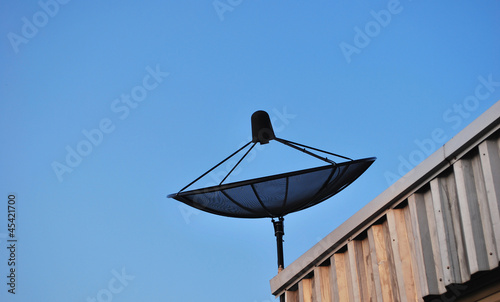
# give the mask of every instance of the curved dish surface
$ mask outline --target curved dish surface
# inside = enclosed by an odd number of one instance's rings
[[[372,157],[350,161],[264,177],[199,189],[181,192],[168,195],[169,198],[173,198],[188,205],[206,212],[224,216],[240,218],[271,218],[282,217],[288,214],[302,210],[315,205],[335,195],[349,185],[368,169],[377,158]]]

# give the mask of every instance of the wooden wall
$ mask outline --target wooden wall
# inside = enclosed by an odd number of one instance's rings
[[[500,140],[498,130],[460,158],[454,161],[451,166],[423,185],[416,191],[387,210],[353,238],[349,239],[333,251],[320,265],[316,266],[303,278],[285,290],[286,302],[377,301],[423,301],[425,296],[445,294],[451,285],[465,283],[477,272],[491,270],[499,266],[500,247]]]

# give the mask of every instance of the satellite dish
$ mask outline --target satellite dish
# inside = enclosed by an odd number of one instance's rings
[[[278,271],[284,269],[282,237],[284,233],[283,223],[285,215],[311,207],[335,195],[352,183],[375,161],[375,157],[354,160],[350,158],[276,137],[268,114],[264,111],[257,111],[251,116],[252,128],[252,140],[218,164],[187,185],[178,192],[167,196],[206,212],[223,216],[241,218],[271,218],[273,223],[277,240],[278,256]],[[286,173],[225,184],[222,184],[257,143],[266,144],[273,140],[317,158],[328,163],[328,165]],[[249,146],[250,147],[234,167],[218,185],[195,190],[185,191],[190,186],[232,157]],[[337,163],[330,159],[321,156],[309,150],[326,154],[348,160],[341,163]]]
[[[333,196],[349,185],[357,178],[374,162],[375,158],[368,158],[352,161],[292,172],[210,187],[190,191],[186,191],[168,195],[168,197],[173,198],[195,208],[217,215],[240,218],[279,218],[291,213],[299,211],[315,205]]]

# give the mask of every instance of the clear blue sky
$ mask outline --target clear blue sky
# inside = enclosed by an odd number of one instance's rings
[[[356,158],[375,156],[379,159],[365,174],[340,194],[315,207],[285,218],[285,265],[290,263],[384,190],[410,168],[455,135],[500,98],[500,1],[244,1],[240,0],[200,1],[0,1],[0,119],[2,150],[0,160],[0,301],[223,301],[272,302],[269,281],[276,273],[275,239],[270,219],[231,219],[189,209],[165,195],[176,192],[250,139],[250,115],[257,110],[268,110],[280,137]],[[257,150],[230,181],[324,164],[300,153],[281,149],[273,143]],[[7,204],[9,194],[16,194],[16,295],[8,294]],[[225,171],[200,180],[199,186],[209,185]]]

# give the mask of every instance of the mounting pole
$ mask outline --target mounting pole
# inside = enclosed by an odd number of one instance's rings
[[[273,219],[272,220],[274,227],[277,245],[278,265],[278,273],[282,271],[284,268],[283,244],[284,226],[283,222],[284,218],[283,217],[279,217],[277,221]]]
[[[273,224],[275,232],[276,240],[277,244],[278,266],[278,275],[284,268],[283,243],[284,227],[284,218],[279,216],[279,220],[275,221],[277,220],[272,219]],[[280,295],[280,302],[285,302],[285,294]]]

